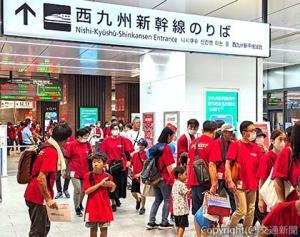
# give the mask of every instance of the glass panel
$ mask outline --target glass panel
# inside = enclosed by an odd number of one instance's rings
[[[296,87],[300,87],[300,66],[298,65],[295,66],[287,67],[285,71],[285,87],[287,88]]]
[[[300,118],[300,91],[289,91],[287,92],[286,101],[287,115],[287,119],[286,123],[291,125]]]
[[[284,85],[283,80],[283,68],[279,68],[281,69],[277,69],[268,71],[268,90],[278,89],[282,89]]]

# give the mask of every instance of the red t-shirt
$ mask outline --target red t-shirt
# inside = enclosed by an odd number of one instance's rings
[[[9,138],[10,139],[13,141],[16,139],[16,131],[14,127],[12,126],[8,126],[7,129],[7,135]]]
[[[263,180],[264,182],[268,178],[275,163],[277,156],[273,151],[269,151],[269,152],[263,155],[260,161],[260,162],[257,174],[258,178]]]
[[[80,179],[83,179],[84,175],[88,172],[89,172],[89,166],[88,155],[92,152],[92,148],[89,142],[85,143],[81,143],[77,140],[75,140],[68,145],[66,149],[65,157],[67,158],[69,162],[70,176],[73,177]]]
[[[17,130],[18,139],[21,143],[22,139],[22,130],[25,128],[22,126],[20,126]]]
[[[272,179],[279,178],[290,181],[293,186],[296,187],[297,185],[298,178],[300,175],[300,163],[299,159],[294,161],[291,167],[290,172],[289,170],[290,156],[291,150],[290,146],[286,146],[279,154],[278,157],[275,162],[272,177]],[[292,196],[291,194],[288,199],[289,201],[297,199],[297,194],[296,196],[294,191]],[[291,199],[290,196],[291,196],[293,197]]]
[[[173,158],[171,147],[167,145],[165,145],[162,155],[158,158],[158,168],[161,173],[161,175],[166,184],[171,184],[170,181],[170,175],[168,172],[167,167],[174,164],[175,163],[174,156]]]
[[[110,127],[105,127],[103,130],[104,138],[106,138],[110,136],[111,136],[111,131]]]
[[[177,159],[177,164],[180,164],[180,157],[181,153],[186,152],[188,153],[189,147],[188,140],[185,133],[184,135],[183,133],[182,137],[181,135],[177,142],[177,152],[178,158],[177,156],[178,161]],[[195,138],[192,134],[191,136],[190,134],[191,142],[194,140],[195,140]]]
[[[295,233],[291,233],[288,231],[292,230],[297,231],[297,228],[300,228],[300,217],[297,213],[296,205],[296,201],[291,201],[293,202],[287,202],[279,203],[266,217],[263,221],[263,225],[270,228],[271,231],[272,229],[275,233],[277,232],[278,233],[273,236],[280,237],[286,237],[291,236]]]
[[[143,163],[147,158],[145,150],[144,152],[140,153],[138,152],[134,153],[131,161],[132,163],[133,170],[132,174],[133,176],[142,172],[143,167]]]
[[[55,181],[56,178],[57,164],[58,155],[56,149],[51,147],[47,147],[42,150],[39,154],[33,165],[32,170],[32,174],[35,175],[40,173],[38,172],[43,172],[50,176],[50,188],[48,184],[47,182],[47,188],[50,195],[53,200],[53,198],[54,193],[53,188]],[[31,180],[27,186],[24,196],[26,201],[28,201],[39,205],[43,205],[44,203],[44,199],[37,180],[37,176]],[[49,144],[46,141],[45,145]]]
[[[210,154],[212,150],[215,145],[215,140],[208,136],[204,135],[202,135],[202,136],[196,139],[191,143],[189,151],[188,172],[188,187],[193,186],[197,186],[201,185],[210,186],[210,182],[199,184],[193,170],[193,163],[195,159],[195,156],[196,142],[198,142],[198,152],[199,158],[203,159],[207,164],[207,168],[208,167]]]
[[[237,188],[245,190],[249,190],[256,191],[258,186],[257,172],[262,154],[262,150],[257,144],[253,143],[245,143],[241,141],[238,141],[231,144],[229,148],[227,156],[227,160],[236,160],[240,166],[239,175],[240,185],[238,184]]]
[[[220,180],[224,180],[225,178],[225,161],[223,161],[222,152],[222,143],[221,138],[219,138],[215,140],[215,146],[212,150],[210,154],[209,161],[213,162],[216,164],[217,168],[218,179]],[[225,142],[225,151],[228,150],[231,143],[232,142],[226,141]],[[226,157],[226,152],[225,154],[225,159]]]
[[[95,191],[88,195],[88,197],[86,205],[84,217],[84,221],[89,222],[109,222],[113,221],[113,214],[109,196],[109,188],[100,187]],[[106,173],[103,173],[100,175],[93,173],[93,177],[95,184],[101,182],[104,178],[109,177],[109,181],[113,181],[112,176]],[[84,176],[83,185],[83,190],[85,191],[92,186],[93,186],[90,182],[90,174],[89,172]]]
[[[130,153],[134,151],[133,145],[132,144],[130,140],[124,137],[120,136],[116,138],[108,137],[103,140],[100,150],[106,154],[108,158],[108,164],[113,160],[123,160],[123,168],[125,171],[126,167],[126,164],[127,160],[125,155],[125,151]]]

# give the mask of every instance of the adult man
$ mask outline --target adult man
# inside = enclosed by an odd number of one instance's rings
[[[225,190],[229,196],[232,213],[236,210],[235,205],[234,195],[228,189],[225,184],[225,168],[226,158],[230,144],[232,143],[232,137],[234,129],[232,125],[230,124],[223,124],[221,128],[220,127],[221,135],[217,140],[216,138],[216,146],[212,153],[211,152],[210,161],[210,167],[213,171],[213,173],[217,173],[217,177],[212,177],[213,180],[214,178],[218,180],[218,193],[221,194]],[[216,188],[211,191],[216,192]]]
[[[129,130],[126,135],[127,135],[128,139],[133,143],[135,151],[138,151],[138,147],[137,142],[140,138],[144,138],[144,132],[140,130],[141,124],[140,118],[139,117],[135,117],[132,122],[132,130]]]
[[[204,183],[199,183],[194,172],[193,168],[193,164],[195,160],[195,156],[197,155],[206,162],[208,168],[210,154],[215,145],[215,141],[214,139],[217,129],[217,124],[212,121],[205,121],[203,124],[203,131],[202,136],[196,139],[191,143],[189,151],[188,170],[188,180],[187,184],[192,190],[192,213],[194,216],[201,206],[202,206],[204,197],[204,192],[208,190],[212,187],[215,189],[217,188],[217,181],[211,186],[210,180]],[[217,174],[210,174],[211,177]]]
[[[33,177],[27,187],[24,195],[26,203],[29,209],[29,214],[31,222],[29,237],[46,237],[50,229],[50,222],[48,218],[46,207],[44,203],[50,208],[55,209],[59,208],[53,198],[54,193],[53,188],[55,182],[56,170],[65,170],[64,158],[60,148],[71,134],[71,128],[65,123],[56,126],[53,130],[52,137],[44,144],[50,147],[45,147],[39,154],[33,165],[32,170]]]
[[[250,228],[253,222],[254,216],[255,205],[256,197],[256,191],[258,187],[258,180],[256,176],[257,171],[260,159],[262,155],[262,152],[259,146],[253,142],[256,138],[256,130],[253,122],[249,121],[243,121],[240,126],[240,132],[242,136],[242,139],[236,142],[231,144],[229,148],[226,160],[225,171],[225,176],[228,188],[233,192],[235,196],[236,206],[236,210],[233,214],[230,221],[230,228],[235,228],[241,219],[244,218],[244,230],[246,234],[249,234]],[[237,177],[232,178],[231,169],[231,163],[236,162],[235,164],[238,169],[238,173]]]
[[[20,145],[25,146],[33,145],[35,144],[32,133],[30,129],[31,120],[27,118],[24,123],[24,127],[22,131],[21,130],[22,138],[22,144]],[[19,150],[23,151],[27,148],[25,147],[21,147],[21,149]]]
[[[199,128],[199,122],[195,119],[189,119],[187,123],[187,130],[184,134],[180,136],[177,142],[177,163],[179,166],[180,162],[180,155],[185,152],[186,153],[188,153],[190,145],[195,138],[195,136]]]

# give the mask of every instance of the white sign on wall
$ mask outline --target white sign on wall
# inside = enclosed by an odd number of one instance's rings
[[[4,108],[8,109],[12,108],[21,109],[32,109],[33,107],[33,102],[31,101],[13,101],[1,100],[0,103],[0,108]]]
[[[270,53],[270,26],[266,24],[225,19],[195,15],[140,8],[78,0],[59,1],[55,0],[27,0],[25,4],[23,0],[3,0],[3,27],[5,35],[57,40],[83,42],[102,44],[162,49],[192,52],[200,52],[250,56],[269,57]]]

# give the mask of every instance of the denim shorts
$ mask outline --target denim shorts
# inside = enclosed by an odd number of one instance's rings
[[[106,228],[110,226],[110,222],[86,222],[85,226],[88,228]]]

